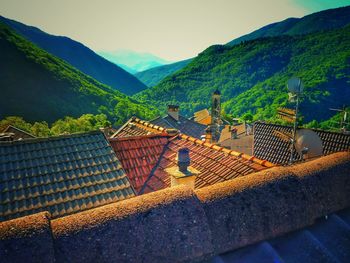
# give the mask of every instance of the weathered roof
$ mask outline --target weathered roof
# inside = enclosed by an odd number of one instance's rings
[[[134,196],[134,192],[122,167],[110,145],[101,131],[88,133],[37,139],[30,139],[22,141],[6,142],[0,142],[0,162],[1,212],[0,217],[1,221],[47,210],[55,217],[61,216],[110,203]]]
[[[274,136],[273,132],[274,130],[291,133],[292,131],[292,127],[280,125],[266,123],[260,122],[255,122],[254,127],[253,155],[258,158],[265,159],[273,163],[280,164],[287,164],[289,160],[290,156],[290,144],[286,142],[275,136]],[[321,139],[323,143],[323,152],[326,156],[331,153],[342,151],[350,151],[350,135],[341,133],[325,131],[316,129],[312,129],[317,133]],[[301,158],[295,151],[295,159],[300,160]]]
[[[349,262],[350,258],[350,207],[329,216],[321,218],[315,222],[312,226],[290,233],[281,236],[273,239],[262,241],[257,244],[249,246],[223,254],[214,257],[210,260],[205,261],[205,263],[215,263],[219,262],[224,263],[249,262],[253,263],[258,262],[344,262]]]
[[[121,162],[124,169],[127,174],[130,181],[137,193],[139,193],[145,182],[149,176],[152,170],[156,165],[164,151],[165,147],[168,143],[168,135],[146,135],[144,136],[129,137],[114,139],[110,139],[110,143],[115,151],[118,158]]]
[[[4,133],[12,133],[15,135],[11,138],[13,138],[13,140],[17,140],[26,139],[35,138],[35,136],[23,130],[18,128],[11,125],[9,125],[1,132]]]
[[[111,144],[122,164],[135,189],[140,193],[150,192],[166,188],[170,186],[170,176],[164,169],[176,166],[176,159],[177,151],[181,148],[186,147],[190,150],[191,166],[201,172],[197,177],[195,183],[195,188],[200,188],[265,169],[272,166],[272,164],[247,155],[223,148],[212,144],[206,143],[198,139],[182,134],[171,136],[164,134],[162,135],[142,136],[112,139],[110,140]]]
[[[202,135],[205,135],[205,130],[207,126],[188,119],[180,115],[179,114],[179,119],[178,121],[176,120],[172,117],[168,115],[163,117],[159,117],[150,121],[152,123],[159,126],[166,128],[171,128],[179,130],[182,133],[200,139]]]

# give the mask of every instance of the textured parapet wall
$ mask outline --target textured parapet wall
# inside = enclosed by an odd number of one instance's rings
[[[183,186],[167,189],[76,214],[49,221],[47,214],[41,213],[0,223],[0,262],[95,262],[184,262],[200,260],[207,256],[228,251],[310,225],[318,218],[350,206],[350,153],[338,153],[309,162],[291,167],[274,168],[194,191]]]
[[[171,262],[184,261],[196,258],[200,258],[212,250],[210,233],[204,211],[193,191],[186,187],[180,186],[148,194],[92,210],[58,219],[52,221],[52,225],[55,242],[56,253],[58,262],[163,262]]]
[[[215,254],[222,253],[277,236],[313,224],[314,220],[318,218],[340,210],[350,206],[350,153],[338,153],[302,164],[295,165],[290,167],[278,167],[201,189],[195,192],[201,201],[207,217],[212,233]]]
[[[7,221],[0,223],[0,262],[55,262],[53,243],[49,217],[49,212],[42,212],[36,214]]]

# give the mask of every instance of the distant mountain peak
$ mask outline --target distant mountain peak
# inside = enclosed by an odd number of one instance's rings
[[[148,69],[172,63],[171,61],[168,61],[150,53],[144,52],[138,52],[126,49],[119,49],[112,51],[99,51],[97,52],[99,55],[123,68],[133,74],[137,72],[143,71]]]

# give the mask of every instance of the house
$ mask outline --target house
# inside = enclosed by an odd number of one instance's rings
[[[205,125],[210,125],[211,123],[211,117],[209,111],[207,109],[203,109],[203,110],[198,111],[194,113],[194,118],[193,118],[195,122]]]
[[[226,125],[224,129],[222,130],[218,144],[221,146],[229,149],[238,151],[249,155],[253,155],[253,134],[252,129],[250,125],[245,123],[239,123],[241,124],[231,125]]]
[[[202,135],[205,135],[205,130],[207,126],[196,122],[185,117],[179,114],[179,106],[173,105],[168,105],[168,108],[167,115],[163,117],[158,117],[150,121],[152,124],[166,128],[175,129],[184,134],[200,139]]]
[[[1,137],[7,137],[10,139],[6,139],[7,141],[12,140],[17,140],[30,139],[35,138],[35,136],[23,130],[11,125],[9,125],[0,133],[3,134]]]
[[[128,176],[131,183],[138,194],[146,193],[170,187],[171,183],[171,175],[168,168],[177,167],[177,155],[179,150],[185,148],[189,149],[189,154],[191,166],[199,172],[196,176],[194,185],[195,189],[204,187],[266,169],[273,166],[273,164],[257,158],[231,150],[212,144],[184,134],[176,133],[172,130],[170,134],[166,130],[149,123],[136,119],[133,122],[138,129],[137,136],[117,137],[110,139],[110,143]],[[140,130],[152,132],[145,134],[138,135]]]
[[[169,188],[63,217],[52,219],[47,211],[0,223],[0,257],[2,262],[142,262],[146,263],[157,262],[325,262],[350,262],[350,256],[350,200],[349,196],[350,188],[349,172],[350,168],[350,152],[341,152],[288,167],[275,167],[195,190],[183,185]]]
[[[101,131],[61,136],[9,142],[0,142],[0,174],[1,200],[0,221],[24,216],[44,211],[50,212],[52,218],[63,216],[115,202],[135,196],[134,190],[130,184],[128,178],[108,141]]]
[[[290,157],[291,152],[290,149],[290,143],[278,137],[273,133],[276,131],[287,133],[291,133],[293,128],[288,126],[279,125],[261,122],[256,122],[254,125],[253,152],[253,156],[258,158],[265,159],[273,163],[278,164],[288,164]],[[319,136],[322,141],[323,147],[323,154],[326,155],[336,152],[343,151],[350,151],[350,134],[326,131],[316,129],[312,129]],[[294,152],[294,156],[295,160],[301,160],[301,157],[298,153]]]

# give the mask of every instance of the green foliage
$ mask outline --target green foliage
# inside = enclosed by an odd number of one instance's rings
[[[241,119],[246,122],[252,122],[253,120],[253,115],[249,112],[248,112],[244,114],[243,115]]]
[[[29,132],[31,132],[31,124],[26,122],[22,117],[14,116],[9,116],[4,119],[0,121],[0,132],[2,131],[10,125],[14,126],[22,130]]]
[[[39,122],[31,123],[26,121],[21,117],[13,116],[7,117],[0,121],[0,132],[4,129],[9,125],[14,126],[30,133],[37,137],[45,137],[64,134],[69,134],[81,132],[86,132],[101,129],[99,128],[111,127],[111,122],[107,118],[106,114],[99,114],[95,115],[89,114],[85,114],[77,118],[67,116],[54,122],[50,128],[47,122]]]
[[[146,119],[155,117],[159,112],[155,108],[141,103],[107,86],[84,74],[64,61],[48,53],[16,34],[6,26],[0,23],[0,85],[2,94],[0,98],[1,111],[0,118],[13,115],[19,115],[30,121],[43,120],[51,123],[56,120],[65,116],[70,116],[77,117],[86,113],[97,114],[101,113],[105,114],[112,123],[122,123],[135,114],[142,118]],[[123,109],[120,112],[121,107],[116,105],[123,105]]]
[[[347,103],[350,96],[350,25],[341,29],[298,36],[286,36],[262,38],[245,42],[232,47],[215,45],[209,48],[200,54],[181,70],[167,77],[156,86],[136,94],[134,97],[148,104],[159,105],[160,109],[164,110],[167,104],[179,104],[182,112],[189,116],[198,110],[210,107],[210,98],[213,91],[218,88],[222,93],[223,110],[234,117],[240,117],[249,111],[253,116],[253,120],[275,120],[277,107],[289,107],[286,83],[291,76],[299,76],[304,82],[304,97],[300,107],[305,122],[309,122],[314,119],[322,121],[332,117],[327,107],[338,107]]]
[[[180,61],[175,63],[164,65],[156,67],[143,71],[136,73],[135,76],[136,77],[145,84],[149,87],[152,87],[158,84],[162,79],[171,74],[181,69],[190,63],[191,59],[187,59],[187,60]]]

